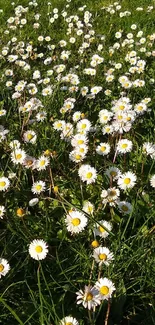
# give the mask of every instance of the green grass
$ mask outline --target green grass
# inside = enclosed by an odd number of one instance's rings
[[[10,179],[11,185],[6,192],[0,191],[0,205],[5,206],[6,212],[0,222],[0,235],[1,257],[7,259],[11,267],[9,272],[0,278],[0,324],[23,325],[57,325],[63,317],[71,315],[77,319],[80,325],[90,324],[103,325],[155,325],[154,292],[154,278],[155,274],[154,253],[155,242],[154,235],[154,188],[150,186],[150,177],[155,174],[154,160],[142,153],[142,146],[144,142],[154,143],[154,84],[149,80],[155,77],[154,55],[147,56],[138,49],[136,34],[141,29],[146,40],[146,51],[154,51],[154,43],[150,48],[148,36],[154,33],[155,11],[147,12],[147,6],[155,5],[153,1],[144,0],[120,1],[122,7],[120,11],[131,11],[131,15],[120,19],[119,11],[111,15],[101,7],[112,5],[115,1],[86,1],[86,9],[92,13],[91,26],[83,28],[86,35],[90,29],[95,30],[94,40],[81,57],[78,52],[82,40],[78,36],[74,45],[68,42],[70,35],[67,35],[67,24],[61,16],[53,24],[49,24],[48,13],[55,7],[62,11],[67,3],[63,0],[53,0],[50,7],[47,1],[38,0],[38,7],[29,10],[23,17],[27,17],[28,23],[21,28],[5,33],[8,18],[14,16],[14,10],[9,0],[4,1],[0,0],[0,9],[4,9],[0,16],[0,54],[12,37],[17,37],[17,42],[24,41],[26,45],[30,42],[36,50],[25,60],[32,68],[26,72],[16,65],[8,62],[7,57],[2,56],[0,62],[0,108],[7,111],[6,116],[2,116],[0,124],[10,131],[0,143],[0,176],[8,177],[9,173],[16,173],[15,177]],[[62,84],[57,80],[55,71],[49,82],[55,87],[51,96],[44,97],[41,92],[45,85],[38,85],[38,92],[34,96],[41,100],[48,117],[42,122],[27,123],[36,116],[35,110],[32,115],[19,113],[18,107],[33,96],[24,91],[20,100],[12,100],[14,87],[20,79],[30,83],[35,82],[32,78],[32,72],[40,70],[42,78],[46,78],[46,71],[60,64],[66,64],[66,75],[71,68],[80,78],[79,91],[73,93],[61,91]],[[125,96],[129,98],[133,106],[145,98],[151,97],[151,101],[148,105],[149,111],[139,116],[128,133],[123,133],[122,138],[132,140],[133,150],[125,155],[117,155],[114,164],[115,146],[120,136],[117,131],[114,135],[103,135],[98,116],[101,109],[111,110],[112,102],[121,98],[121,91],[125,91]],[[86,157],[82,163],[75,164],[68,158],[72,148],[70,141],[61,140],[59,132],[53,129],[53,124],[58,118],[73,124],[72,115],[73,111],[81,111],[97,130],[93,133],[89,133],[89,149]],[[117,207],[103,206],[101,198],[101,191],[110,187],[109,181],[104,173],[107,168],[114,165],[124,173],[131,170],[137,177],[136,185],[130,190],[121,191],[121,201],[126,200],[132,204],[134,210],[128,215],[122,215]],[[90,313],[81,305],[76,305],[76,293],[90,283],[94,285],[99,276],[109,278],[114,282],[116,289],[112,296],[107,324],[106,319],[108,303],[105,299],[102,304]],[[104,241],[98,237],[100,245],[107,246],[114,255],[114,260],[107,268],[104,264],[100,273],[97,263],[93,264],[91,243],[94,239],[93,229],[95,223],[101,220],[111,221],[113,227],[108,237]],[[51,151],[50,164],[45,170],[39,171],[25,168],[20,164],[16,165],[11,160],[11,150],[9,144],[14,139],[19,140],[27,154],[36,158],[40,157],[47,149]],[[137,51],[139,58],[146,61],[146,68],[142,74],[137,74],[136,78],[145,80],[145,87],[125,89],[121,88],[118,78],[128,72],[130,65],[124,58],[132,50]],[[72,235],[67,230],[64,219],[71,207],[81,211],[85,200],[89,200],[95,207],[93,216],[85,214],[88,219],[88,226],[81,233]],[[45,260],[39,262],[32,259],[28,252],[29,244],[35,239],[42,239],[48,244],[49,252]],[[83,162],[96,168],[98,175],[96,182],[89,185],[79,180],[78,169]],[[109,50],[115,42],[120,42],[114,36],[117,31],[122,31],[121,43],[129,32],[134,33],[134,45],[132,49],[126,46],[109,56]],[[31,188],[34,181],[42,180],[46,182],[46,191],[38,195],[39,203],[33,207],[29,207],[28,201],[36,195],[32,194]],[[95,78],[83,74],[84,69],[90,67],[91,57],[97,53],[105,60],[98,68]],[[80,96],[80,88],[84,87],[102,86],[103,90],[93,100]],[[64,101],[68,97],[76,98],[75,109],[65,114],[59,113]],[[82,21],[82,13],[77,9],[85,4],[80,0],[72,1],[67,11],[68,15],[79,15]],[[103,157],[95,153],[96,148],[100,142],[108,142],[111,147],[110,155]],[[29,129],[37,132],[37,141],[35,145],[23,142],[23,133]],[[123,69],[114,71],[115,78],[112,83],[107,83],[105,73],[120,61]],[[47,49],[47,42],[39,43],[38,35],[51,36],[50,44],[56,44],[55,50]],[[14,72],[12,89],[6,88],[6,81],[12,79],[5,76],[5,70],[13,68]],[[42,53],[46,57],[52,57],[51,65],[43,65],[43,59],[35,58],[33,53]],[[34,13],[41,13],[40,29],[33,29]],[[71,52],[68,62],[61,62],[60,52],[65,49]],[[27,7],[29,2],[25,0],[15,1],[15,6],[20,5]],[[67,47],[61,49],[58,45],[59,40],[67,40]],[[17,216],[17,208],[22,208],[25,213],[23,217]],[[131,31],[131,25],[137,23],[137,31]],[[111,89],[111,95],[106,97],[104,90]],[[96,51],[100,43],[104,44],[101,52]],[[144,11],[135,11],[136,7],[142,7]],[[58,193],[54,190],[54,186],[58,186]],[[71,36],[76,36],[74,29]],[[105,34],[105,41],[100,39]],[[81,66],[75,70],[76,65]]]

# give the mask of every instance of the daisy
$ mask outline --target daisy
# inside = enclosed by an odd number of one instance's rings
[[[2,258],[0,258],[0,279],[1,277],[1,276],[5,276],[9,271],[10,270],[10,266],[7,260]]]
[[[25,151],[19,148],[20,149],[14,149],[14,151],[12,151],[11,155],[11,159],[14,164],[22,164],[24,161],[26,157],[26,155]]]
[[[11,149],[19,149],[20,147],[20,142],[18,140],[14,140],[10,142],[9,145]]]
[[[32,258],[36,260],[40,260],[45,259],[46,256],[48,252],[48,247],[45,241],[41,239],[42,240],[36,240],[36,239],[32,241],[29,246],[29,253]]]
[[[108,266],[114,258],[113,253],[110,253],[109,249],[107,247],[103,247],[99,246],[100,247],[95,248],[93,252],[93,255],[92,255],[97,263],[99,264],[99,266],[103,264],[106,264],[104,265]]]
[[[127,139],[123,139],[118,141],[116,149],[118,153],[126,153],[131,151],[132,149],[132,145],[133,147],[132,141],[131,141]]]
[[[120,190],[115,187],[111,187],[113,188],[110,188],[106,190],[102,190],[101,195],[103,205],[104,204],[110,203],[108,204],[111,206],[115,205],[116,201],[120,195]]]
[[[106,169],[105,174],[106,175],[111,179],[116,180],[120,175],[121,174],[120,170],[116,167],[108,167],[110,168]]]
[[[104,109],[100,111],[99,114],[99,120],[101,124],[106,124],[109,120],[110,122],[110,120],[113,115],[113,113],[105,109]]]
[[[80,167],[78,172],[79,176],[80,177],[82,181],[87,183],[87,185],[95,182],[95,181],[97,177],[97,173],[95,168],[90,166],[91,165],[81,165],[81,167]]]
[[[153,175],[150,179],[150,184],[154,189],[155,187],[155,175]]]
[[[111,223],[108,222],[104,220],[102,220],[97,223],[96,224],[94,230],[95,237],[96,236],[101,236],[99,237],[106,238],[108,236],[110,231],[111,231],[112,227]]]
[[[46,186],[45,182],[41,181],[36,181],[38,182],[34,182],[32,186],[31,190],[33,193],[34,194],[40,194],[40,193],[45,191]]]
[[[99,305],[100,305],[101,301],[99,297],[98,296],[98,291],[95,287],[89,286],[85,286],[85,287],[84,291],[80,290],[80,291],[76,293],[77,297],[77,304],[81,304],[85,307],[83,308],[88,308],[90,310],[95,307]]]
[[[88,214],[93,214],[94,209],[94,205],[90,202],[89,201],[85,201],[83,206],[82,210]]]
[[[39,199],[38,198],[34,198],[29,201],[29,206],[33,207],[34,206],[39,202]]]
[[[114,285],[111,280],[110,280],[106,278],[100,278],[100,280],[96,282],[95,287],[99,292],[99,298],[102,300],[106,299],[107,301],[110,297],[111,298],[113,291],[116,290]]]
[[[69,155],[70,160],[77,163],[82,162],[80,161],[84,160],[85,156],[85,153],[80,152],[77,148],[77,151],[76,149],[72,151],[71,151]]]
[[[91,122],[87,119],[83,119],[79,121],[78,120],[77,126],[77,130],[78,132],[82,131],[87,132],[90,130],[91,126]]]
[[[27,130],[29,131],[26,131],[23,135],[24,142],[35,144],[36,142],[37,137],[36,133],[32,130]]]
[[[123,201],[121,201],[117,203],[118,205],[118,207],[121,213],[122,212],[124,214],[130,214],[132,210],[132,206],[129,202]]]
[[[67,230],[73,234],[74,233],[78,233],[82,231],[86,227],[88,220],[86,216],[82,213],[76,210],[71,210],[66,216],[65,221],[67,228]]]
[[[66,316],[68,317],[64,317],[60,322],[59,325],[79,325],[79,323],[76,319],[71,316]]]
[[[3,216],[6,211],[4,206],[0,206],[0,218],[3,219]]]
[[[0,177],[0,191],[4,191],[7,190],[10,185],[10,182],[8,178],[4,177]]]
[[[71,145],[74,147],[85,145],[88,143],[88,139],[85,134],[77,134],[73,136],[71,140]]]
[[[98,154],[103,156],[107,155],[110,151],[110,145],[107,143],[99,143],[101,144],[97,146],[96,151]]]
[[[119,187],[124,190],[128,189],[129,188],[133,188],[135,184],[137,178],[135,174],[129,171],[130,172],[125,172],[127,173],[123,174],[119,177],[117,182]]]
[[[50,162],[48,157],[42,156],[37,160],[36,161],[36,168],[38,171],[43,170],[47,169],[45,168],[49,165],[49,161]]]

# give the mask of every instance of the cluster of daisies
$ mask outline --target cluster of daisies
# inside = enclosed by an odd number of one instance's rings
[[[123,215],[130,215],[133,210],[132,203],[127,201],[126,197],[137,183],[138,176],[132,170],[120,169],[114,165],[121,159],[126,159],[135,149],[135,144],[130,134],[137,123],[151,112],[152,101],[150,97],[145,97],[141,95],[144,88],[154,84],[154,80],[149,71],[149,58],[153,58],[155,54],[153,48],[155,34],[148,35],[140,29],[137,24],[131,24],[129,33],[124,30],[116,30],[111,46],[107,45],[109,36],[105,35],[97,35],[93,27],[93,16],[86,5],[79,8],[76,15],[69,15],[69,0],[63,10],[55,9],[49,1],[47,8],[47,18],[49,34],[42,35],[41,15],[38,11],[38,2],[34,0],[25,7],[13,4],[15,14],[7,19],[4,34],[6,39],[1,48],[0,57],[3,63],[1,80],[9,98],[13,101],[16,110],[15,115],[19,117],[19,128],[18,137],[5,126],[9,112],[5,107],[0,107],[0,117],[5,125],[0,125],[0,143],[7,149],[8,163],[15,172],[7,172],[7,168],[0,173],[0,191],[5,202],[0,204],[0,220],[4,217],[7,210],[5,195],[19,180],[18,170],[23,170],[25,174],[31,175],[30,189],[32,197],[26,204],[31,207],[37,204],[47,190],[50,197],[52,184],[49,176],[53,158],[50,150],[46,150],[37,155],[31,152],[38,152],[37,147],[40,139],[39,126],[46,130],[47,122],[52,121],[50,127],[56,138],[59,131],[58,141],[67,143],[69,160],[68,165],[75,169],[77,183],[89,190],[96,184],[100,186],[98,193],[101,207],[109,212],[114,208]],[[94,203],[82,197],[82,205],[66,211],[62,219],[62,224],[72,238],[86,231],[91,224],[93,237],[90,257],[101,273],[103,267],[108,267],[114,261],[114,254],[105,243],[113,228],[112,220],[98,220],[96,207]],[[112,280],[100,275],[95,283],[91,283],[91,278],[88,285],[76,292],[76,302],[89,310],[93,310],[105,300],[109,300],[116,289]],[[42,239],[34,239],[30,244],[28,250],[31,257],[37,261],[45,259],[49,251],[48,244]],[[117,15],[120,19],[132,15],[129,11],[121,12],[121,6],[117,1],[102,9],[109,20],[109,15]],[[141,149],[142,154],[155,159],[155,144],[151,142],[144,142]],[[54,40],[53,33],[59,21],[63,19],[64,39]],[[10,263],[4,258],[0,258],[0,278],[8,273],[10,269]],[[21,36],[28,24],[32,26],[35,34],[35,40],[26,39]],[[66,316],[60,321],[60,325],[79,325],[78,321],[71,316]],[[18,208],[16,212],[18,217],[23,217],[26,209]],[[150,176],[150,185],[155,189],[155,175]],[[52,106],[59,106],[55,114],[52,110]],[[153,11],[153,7],[148,6],[147,12]],[[140,6],[136,11],[144,11]],[[62,98],[57,98],[58,91]],[[103,104],[99,99],[104,97]]]

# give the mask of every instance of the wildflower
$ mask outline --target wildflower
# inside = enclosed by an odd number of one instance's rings
[[[100,265],[105,264],[107,266],[109,265],[114,258],[113,253],[110,253],[109,249],[107,247],[103,247],[99,246],[100,247],[95,248],[93,252],[93,255],[92,255],[97,263]]]
[[[36,133],[32,130],[27,130],[29,131],[26,131],[23,135],[24,142],[35,144],[36,142],[37,137]]]
[[[5,207],[1,205],[0,208],[0,218],[3,219],[3,216],[6,211]]]
[[[32,258],[36,260],[40,260],[45,259],[46,256],[48,252],[48,247],[45,241],[41,239],[42,240],[36,240],[36,239],[32,241],[29,246],[29,253]]]
[[[129,188],[133,188],[135,184],[137,178],[135,174],[129,171],[130,172],[126,172],[126,173],[121,175],[118,179],[118,185],[121,189],[125,190]]]
[[[131,151],[132,149],[132,145],[133,147],[132,141],[131,141],[127,139],[123,139],[118,141],[116,149],[118,153],[126,153]]]
[[[45,170],[46,168],[49,164],[49,158],[44,156],[42,156],[37,160],[36,161],[35,166],[36,164],[36,168],[39,172],[41,170]]]
[[[10,182],[8,178],[4,177],[0,177],[0,191],[4,191],[7,190],[10,185]]]
[[[23,217],[25,214],[25,210],[22,208],[18,208],[16,211],[17,216],[19,217]]]
[[[82,210],[88,214],[93,214],[94,209],[94,205],[90,202],[89,201],[85,201],[83,206]]]
[[[116,290],[114,285],[111,280],[110,280],[106,278],[100,278],[100,280],[96,282],[95,287],[99,292],[99,298],[102,300],[106,300],[104,299],[109,300],[107,299],[111,298],[113,291]]]
[[[120,175],[120,170],[116,167],[108,167],[110,168],[106,169],[105,174],[106,175],[110,178],[113,178],[111,179],[116,180]]]
[[[29,201],[29,206],[32,207],[36,205],[39,201],[39,199],[38,198],[34,198]]]
[[[107,143],[99,143],[101,144],[97,146],[96,151],[98,154],[103,156],[107,155],[110,151],[110,145]]]
[[[109,234],[110,230],[111,232],[112,227],[111,223],[108,222],[104,220],[102,220],[97,223],[96,224],[94,230],[94,232],[95,236],[99,236],[103,238],[106,238]]]
[[[77,130],[78,132],[82,131],[87,132],[90,130],[91,126],[91,122],[87,119],[84,119],[80,120],[77,124]]]
[[[153,175],[150,179],[150,184],[154,189],[155,187],[155,175]]]
[[[65,317],[60,321],[59,325],[79,325],[79,323],[76,319],[71,316],[67,316]]]
[[[86,218],[84,214],[76,210],[71,210],[66,216],[65,222],[67,226],[67,230],[73,234],[74,233],[78,233],[82,231],[86,227],[88,219]]]
[[[21,164],[23,163],[25,158],[26,158],[26,154],[25,151],[19,148],[20,149],[14,149],[14,151],[12,151],[11,155],[11,159],[14,164]]]
[[[101,300],[99,299],[98,295],[98,291],[95,287],[89,286],[85,286],[85,287],[84,291],[81,290],[75,294],[77,294],[77,304],[81,304],[85,307],[83,308],[88,308],[90,310],[96,306],[100,305]]]
[[[0,279],[1,277],[1,276],[5,276],[9,271],[10,270],[10,266],[7,260],[2,258],[0,258]]]
[[[121,201],[117,203],[119,209],[121,213],[126,214],[130,214],[132,210],[132,206],[129,202],[123,201]]]
[[[96,239],[94,240],[93,240],[91,244],[92,248],[96,248],[99,247],[99,243]]]
[[[110,188],[106,190],[102,190],[101,195],[103,205],[104,204],[110,203],[109,204],[110,206],[114,206],[120,194],[120,190],[115,187],[111,187],[113,188]]]
[[[45,191],[45,186],[46,188],[45,182],[41,181],[36,181],[38,182],[33,183],[33,185],[31,189],[31,190],[33,193],[34,194],[39,194],[44,191]]]
[[[81,167],[80,167],[78,172],[79,176],[80,177],[82,181],[87,183],[87,185],[95,182],[95,181],[97,177],[97,173],[95,168],[90,166],[91,165],[81,165]]]

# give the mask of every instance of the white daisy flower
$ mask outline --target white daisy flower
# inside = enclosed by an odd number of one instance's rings
[[[29,253],[32,258],[36,260],[40,260],[45,259],[46,256],[48,252],[48,247],[45,241],[41,239],[42,240],[36,240],[36,239],[32,241],[29,246]]]
[[[0,191],[4,191],[7,190],[10,185],[10,182],[8,178],[4,177],[0,177]]]
[[[87,183],[87,185],[95,182],[95,181],[97,177],[97,173],[95,168],[90,166],[91,165],[81,165],[81,167],[80,167],[78,172],[79,176],[80,177],[82,181]]]
[[[63,318],[59,323],[59,325],[79,325],[79,323],[76,319],[71,316],[67,316]]]
[[[45,170],[47,166],[48,166],[50,162],[48,157],[42,156],[37,160],[36,159],[36,164],[35,165],[37,166],[35,166],[38,171],[43,170]]]
[[[29,201],[29,206],[33,207],[34,206],[39,202],[39,199],[38,198],[34,198]]]
[[[74,233],[78,233],[82,231],[86,227],[88,220],[86,216],[82,213],[76,210],[71,210],[66,216],[65,221],[67,228],[67,230],[73,234]]]
[[[101,195],[103,205],[104,204],[110,203],[109,204],[110,206],[114,206],[116,203],[116,201],[120,195],[120,190],[115,187],[111,187],[111,188],[106,189],[108,190],[102,190]]]
[[[11,149],[19,149],[20,147],[20,142],[18,140],[14,140],[10,142],[9,145]]]
[[[105,174],[106,175],[111,179],[111,177],[114,181],[115,180],[119,177],[121,173],[119,169],[116,167],[108,167],[110,168],[106,169]]]
[[[109,233],[112,229],[112,227],[111,223],[108,222],[104,220],[102,220],[97,223],[96,224],[94,230],[94,234],[95,236],[99,236],[103,238],[106,238],[109,234]]]
[[[124,214],[130,214],[132,210],[132,206],[129,202],[123,201],[121,201],[117,203],[118,207],[121,213],[122,212]]]
[[[131,151],[132,149],[132,145],[133,147],[132,141],[131,141],[127,139],[123,139],[118,141],[116,149],[118,153],[126,153]]]
[[[107,247],[103,247],[99,246],[100,247],[95,248],[93,252],[93,255],[92,255],[97,263],[100,265],[105,264],[107,266],[109,265],[114,258],[113,253],[111,253],[109,249]]]
[[[83,308],[88,308],[90,310],[95,307],[99,305],[100,305],[101,301],[99,297],[98,296],[98,291],[95,287],[89,286],[85,286],[85,287],[84,291],[80,290],[80,291],[76,293],[77,297],[77,304],[81,304],[85,307]]]
[[[38,182],[33,183],[31,190],[33,193],[34,194],[40,194],[40,193],[45,191],[46,186],[45,182],[41,181],[36,181]]]
[[[94,209],[94,205],[90,202],[89,201],[85,201],[83,206],[82,210],[88,214],[91,214],[89,215],[93,214]]]
[[[112,294],[114,290],[116,290],[115,286],[114,285],[111,280],[110,280],[106,278],[100,278],[100,280],[96,282],[95,287],[99,292],[99,297],[101,300],[105,300],[105,299],[107,300],[112,297]]]
[[[136,176],[135,174],[129,171],[130,172],[125,172],[127,173],[123,174],[119,177],[117,182],[119,187],[124,190],[131,188],[133,188],[136,182],[137,177]]]
[[[10,266],[7,260],[2,258],[0,258],[0,279],[1,277],[1,276],[5,276],[9,271],[10,270]]]
[[[63,128],[65,125],[66,124],[64,120],[58,120],[54,122],[53,127],[53,128],[58,131],[61,130],[59,131],[63,130]]]
[[[71,144],[73,147],[77,147],[77,146],[79,147],[83,145],[86,145],[88,143],[88,139],[85,134],[77,134],[73,136],[71,140]]]
[[[155,175],[153,175],[150,179],[150,184],[154,189],[155,187]]]
[[[78,149],[74,149],[76,150],[71,151],[69,155],[70,160],[74,162],[78,163],[84,160],[85,156],[85,153],[80,152]]]
[[[89,131],[91,127],[91,122],[87,119],[83,119],[79,121],[78,120],[77,126],[77,130],[78,132],[82,131],[85,132],[89,132]]]
[[[26,131],[23,135],[24,142],[35,144],[36,142],[37,137],[36,133],[32,130],[27,130],[29,131]]]
[[[109,121],[110,121],[113,115],[113,113],[105,109],[104,109],[100,111],[99,114],[99,120],[101,124],[105,124]]]
[[[25,151],[19,148],[20,149],[14,149],[11,154],[11,159],[14,164],[21,164],[23,163],[25,158],[26,158],[26,154]]]
[[[0,218],[3,219],[3,215],[4,215],[6,211],[5,207],[1,205],[0,208]]]
[[[107,155],[110,151],[110,145],[107,143],[99,143],[101,144],[97,146],[96,151],[98,154],[103,156]]]

